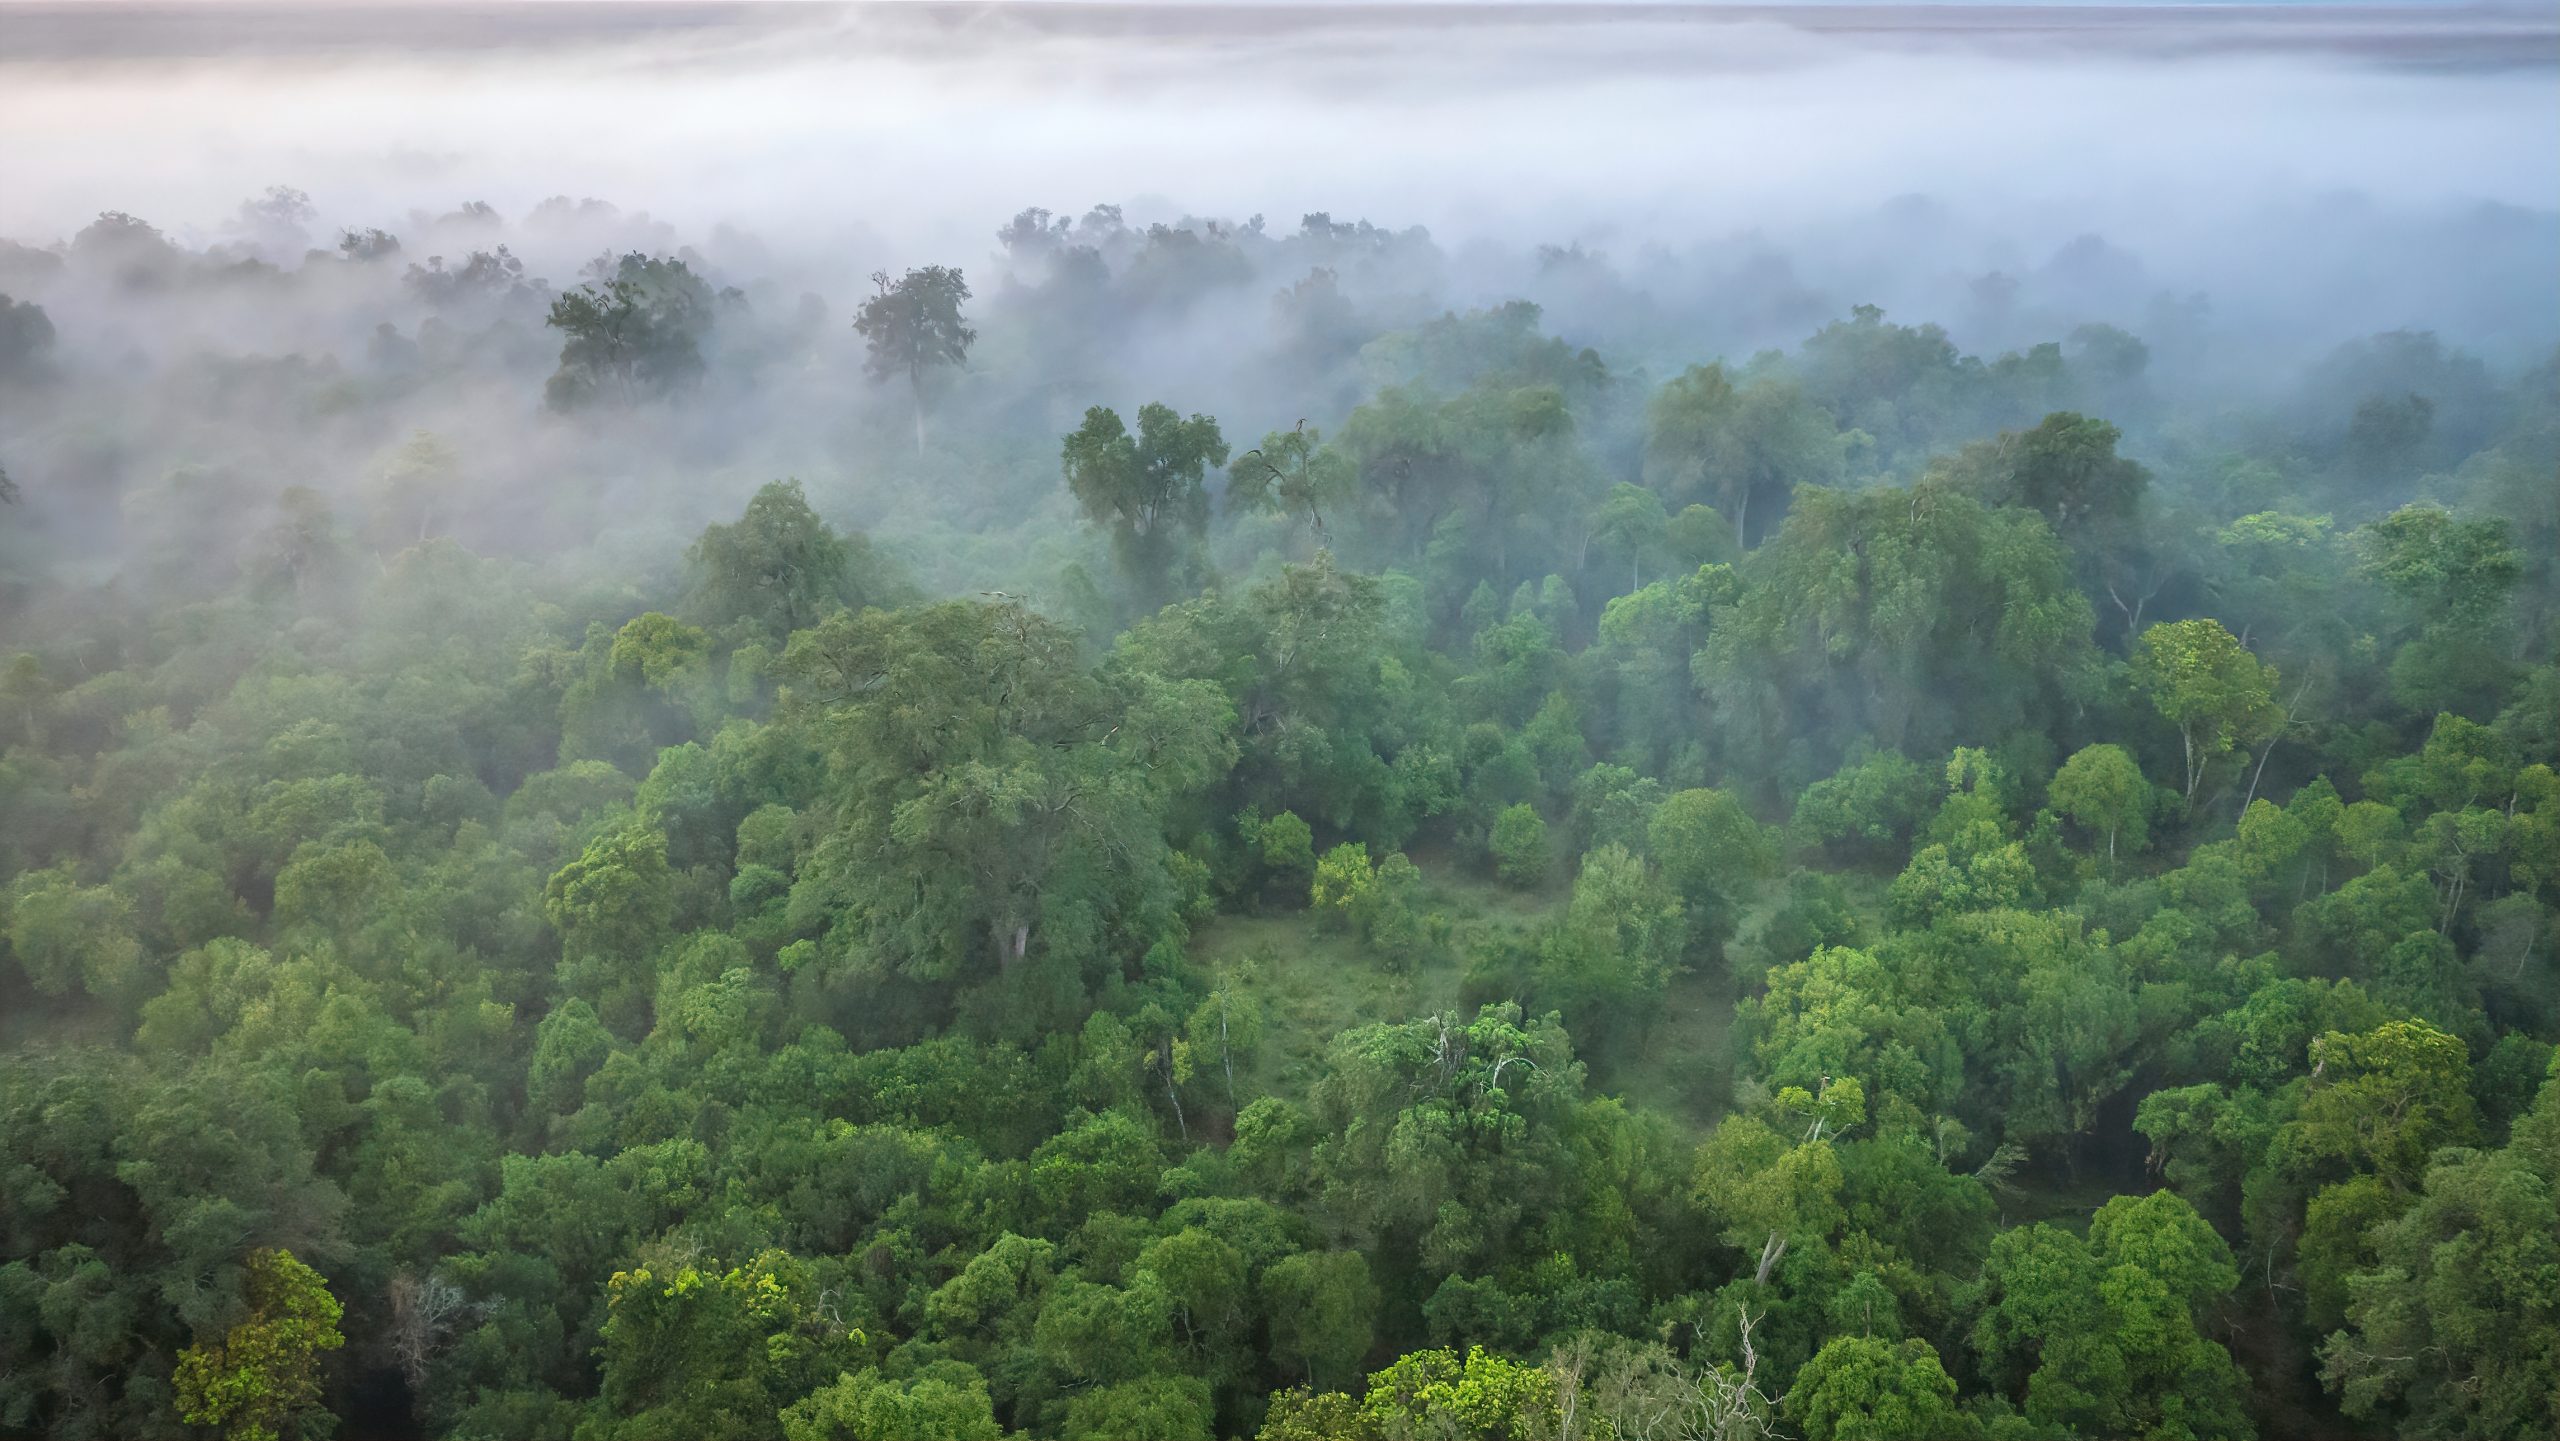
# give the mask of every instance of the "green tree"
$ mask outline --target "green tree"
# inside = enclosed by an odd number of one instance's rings
[[[1598,1049],[1604,1036],[1642,1031],[1679,961],[1688,928],[1682,907],[1638,858],[1620,846],[1606,846],[1583,857],[1563,920],[1544,940],[1538,973],[1542,1000],[1564,1009],[1588,1054]]]
[[[562,986],[596,1004],[609,1027],[628,1036],[638,1029],[655,975],[654,956],[671,932],[674,898],[663,833],[633,824],[603,835],[588,844],[581,855],[553,875],[544,888],[544,912],[563,939]]]
[[[957,602],[908,611],[840,614],[794,637],[783,668],[796,682],[785,713],[812,726],[833,757],[829,804],[840,820],[805,863],[792,900],[794,914],[830,928],[829,949],[845,960],[933,980],[955,976],[977,960],[1007,972],[1047,943],[1054,922],[1064,938],[1097,936],[1101,928],[1173,924],[1166,902],[1175,888],[1161,814],[1173,797],[1202,790],[1234,761],[1232,707],[1208,682],[1166,682],[1151,674],[1087,671],[1072,632],[1018,605]]]
[[[1150,607],[1168,598],[1175,572],[1204,529],[1209,509],[1203,480],[1208,468],[1225,464],[1229,451],[1214,419],[1197,413],[1186,419],[1164,404],[1150,402],[1139,410],[1137,435],[1131,436],[1115,411],[1102,407],[1089,408],[1080,427],[1064,439],[1061,464],[1068,487],[1089,520],[1109,528],[1115,557]]]
[[[1229,468],[1228,506],[1236,510],[1293,513],[1304,510],[1314,532],[1325,534],[1324,510],[1348,497],[1356,481],[1352,465],[1338,451],[1323,444],[1321,434],[1301,421],[1292,431],[1267,433],[1261,445],[1238,457]]]
[[[2390,1418],[2394,1428],[2410,1434],[2539,1436],[2560,1425],[2560,1389],[2554,1386],[2553,1358],[2560,1352],[2560,1212],[2555,1212],[2555,1173],[2560,1173],[2560,1079],[2551,1079],[2505,1149],[2484,1152],[2456,1146],[2437,1151],[2414,1204],[2369,1233],[2373,1265],[2347,1279],[2346,1323],[2322,1344],[2323,1378],[2349,1415],[2362,1419]]]
[[[2152,793],[2130,753],[2118,746],[2100,743],[2085,747],[2068,759],[2051,780],[2048,791],[2053,804],[2088,832],[2104,835],[2111,873],[2116,863],[2119,839],[2137,853],[2147,844],[2146,817]]]
[[[2353,1171],[2378,1175],[2399,1191],[2413,1190],[2421,1181],[2430,1155],[2440,1146],[2469,1144],[2476,1136],[2468,1052],[2460,1040],[2422,1021],[2393,1021],[2362,1034],[2325,1033],[2310,1042],[2311,1084],[2293,1117],[2277,1134],[2278,1155],[2287,1167],[2321,1176]]]
[[[2069,555],[2040,516],[2012,508],[1991,508],[1947,487],[1801,489],[1780,532],[1746,559],[1736,602],[1717,611],[1695,666],[1695,676],[1717,708],[1721,743],[1742,767],[1771,766],[1785,754],[1846,755],[1856,743],[1915,752],[1934,751],[1971,735],[2004,734],[2054,719],[2096,668],[2089,603],[2074,579]]]
[[[1371,1377],[1361,1404],[1361,1416],[1381,1441],[1400,1441],[1404,1438],[1443,1437],[1461,1441],[1528,1441],[1555,1434],[1561,1420],[1555,1378],[1543,1367],[1514,1362],[1472,1347],[1463,1358],[1450,1349],[1409,1353]]]
[[[1777,867],[1779,856],[1774,837],[1754,820],[1734,795],[1722,789],[1690,789],[1672,793],[1654,810],[1646,828],[1646,850],[1661,869],[1663,878],[1688,908],[1692,945],[1717,951],[1732,937],[1745,902]]]
[[[872,1367],[842,1377],[785,1409],[780,1416],[783,1441],[903,1441],[928,1436],[938,1441],[1000,1441],[1004,1434],[994,1415],[987,1382],[975,1368],[957,1360],[929,1362],[911,1376],[891,1380]]]
[[[1806,1441],[1902,1441],[1906,1438],[1937,1438],[1953,1441],[1975,1434],[1971,1420],[1955,1407],[1955,1383],[1946,1373],[1936,1351],[1925,1341],[1907,1338],[1898,1342],[1867,1336],[1842,1336],[1829,1341],[1800,1369],[1782,1404],[1787,1416],[1802,1426]]]
[[[821,1290],[805,1263],[769,1249],[742,1266],[724,1268],[672,1259],[614,1274],[606,1288],[607,1317],[601,1329],[599,1402],[612,1423],[600,1429],[620,1441],[642,1441],[670,1435],[772,1436],[782,1432],[781,1411],[791,1398],[807,1396],[824,1377],[840,1376],[867,1339],[821,1301]]]
[[[836,609],[891,603],[900,591],[871,555],[867,540],[858,533],[842,536],[815,513],[797,479],[770,482],[758,490],[736,523],[708,525],[686,554],[691,579],[685,612],[704,625],[739,628],[776,645]]]
[[[2009,1231],[1994,1240],[1975,1298],[1981,1309],[1971,1335],[1987,1379],[2021,1403],[2026,1419],[2041,1427],[2104,1435],[2255,1435],[2242,1402],[2243,1380],[2224,1347],[2203,1337],[2200,1327],[2225,1302],[2238,1277],[2227,1246],[2185,1202],[2167,1191],[2144,1198],[2116,1197],[2096,1213],[2087,1242],[2045,1223]]]
[[[56,330],[43,308],[36,303],[15,301],[5,293],[0,293],[0,384],[21,383],[43,379],[51,373],[51,353],[56,341]],[[0,487],[0,502],[14,496],[12,491]]]
[[[2105,421],[2069,412],[2054,412],[2024,432],[2009,432],[1961,451],[1941,471],[1992,503],[2037,510],[2064,539],[2080,545],[2097,531],[2130,520],[2138,509],[2150,476],[2142,465],[2116,453],[2121,431]]]
[[[2216,619],[2201,618],[2155,625],[2144,631],[2134,646],[2133,676],[2160,714],[2180,731],[2184,760],[2184,795],[2190,803],[2213,763],[2236,747],[2253,745],[2273,734],[2283,717],[2272,696],[2277,675],[2247,650]]]
[[[1843,478],[1844,442],[1828,414],[1807,400],[1793,383],[1772,377],[1755,377],[1737,385],[1720,364],[1692,368],[1664,384],[1648,404],[1645,458],[1646,480],[1671,500],[1707,499],[1717,510],[1733,516],[1736,548],[1749,548],[1748,523],[1752,501],[1802,485],[1830,485]]]
[[[1622,483],[1613,488],[1588,518],[1589,538],[1626,556],[1630,569],[1629,591],[1640,590],[1643,559],[1663,548],[1667,540],[1670,522],[1659,495],[1646,487]]]
[[[215,1340],[181,1350],[172,1384],[180,1417],[192,1425],[219,1426],[232,1441],[266,1441],[327,1436],[336,1420],[323,1411],[319,1353],[339,1349],[345,1342],[338,1325],[343,1310],[321,1277],[287,1251],[270,1248],[250,1252],[244,1267],[244,1299],[249,1314]]]
[[[682,260],[634,253],[623,255],[610,274],[560,295],[552,304],[546,324],[566,334],[557,370],[545,386],[546,401],[554,410],[573,410],[596,404],[623,406],[664,395],[698,380],[704,368],[699,344],[714,323],[711,290]]]
[[[1263,1274],[1261,1284],[1273,1355],[1301,1367],[1313,1385],[1344,1378],[1370,1347],[1380,1298],[1364,1257],[1353,1251],[1300,1252],[1272,1263]]]
[[[2492,619],[2506,603],[2522,573],[2522,558],[2503,519],[2464,521],[2438,506],[2411,504],[2355,532],[2352,538],[2363,574],[2380,584],[2413,615],[2456,626],[2478,626]]]
[[[1532,805],[1524,803],[1506,807],[1496,819],[1487,844],[1497,875],[1506,885],[1526,889],[1544,882],[1554,863],[1545,822]]]
[[[1066,1441],[1125,1441],[1129,1438],[1169,1441],[1212,1441],[1215,1414],[1207,1381],[1184,1375],[1156,1375],[1101,1386],[1075,1396],[1067,1402],[1059,1435]]]
[[[910,269],[894,283],[885,271],[871,274],[876,293],[862,304],[853,328],[865,338],[868,351],[865,368],[877,383],[903,376],[910,382],[916,445],[921,457],[925,444],[923,380],[929,370],[962,364],[977,333],[966,325],[961,306],[972,297],[962,271],[937,265]]]

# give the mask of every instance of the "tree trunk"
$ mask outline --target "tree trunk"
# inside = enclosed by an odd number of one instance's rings
[[[1746,527],[1748,506],[1750,495],[1749,488],[1746,484],[1738,493],[1736,508],[1735,530],[1737,554],[1747,549]]]
[[[1783,1256],[1788,1246],[1788,1241],[1783,1232],[1773,1231],[1764,1245],[1763,1253],[1755,1273],[1754,1285],[1765,1286],[1774,1267]]]
[[[924,457],[926,444],[926,437],[921,388],[921,370],[911,368],[910,374],[913,405],[913,415],[914,435],[919,459]]]
[[[1230,1098],[1230,1109],[1234,1109],[1236,1100],[1233,1076],[1232,1049],[1229,1036],[1226,1005],[1222,1002],[1220,1012],[1220,1038],[1226,1085]]]

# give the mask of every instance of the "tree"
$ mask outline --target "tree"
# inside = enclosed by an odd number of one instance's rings
[[[0,293],[0,384],[38,380],[50,374],[50,355],[56,340],[55,329],[43,308],[35,303],[14,301],[6,293]]]
[[[1696,680],[1716,705],[1721,738],[1742,765],[1773,765],[1793,747],[1815,747],[1815,757],[1845,754],[1858,743],[1913,752],[1935,750],[1965,738],[2046,725],[2095,667],[2091,609],[2073,576],[2069,555],[2039,515],[1987,506],[1950,488],[1923,484],[1914,488],[1800,489],[1780,532],[1745,559],[1736,603],[1718,609],[1695,667]]]
[[[911,1376],[893,1381],[871,1367],[843,1376],[782,1411],[780,1419],[784,1441],[904,1441],[908,1438],[930,1437],[940,1441],[1000,1441],[1004,1434],[994,1415],[987,1382],[975,1367],[953,1359],[928,1363]]]
[[[1198,1378],[1180,1375],[1155,1375],[1099,1387],[1075,1396],[1066,1405],[1063,1423],[1057,1434],[1065,1441],[1125,1441],[1129,1438],[1160,1438],[1164,1441],[1209,1441],[1213,1434],[1214,1414],[1208,1383]]]
[[[1642,563],[1646,554],[1660,550],[1667,540],[1670,522],[1659,495],[1644,487],[1621,483],[1613,488],[1588,520],[1590,538],[1626,555],[1630,568],[1629,591],[1641,589]]]
[[[1719,1222],[1726,1244],[1758,1255],[1751,1282],[1765,1288],[1786,1254],[1802,1242],[1809,1248],[1828,1242],[1846,1218],[1838,1199],[1842,1178],[1838,1158],[1822,1133],[1839,1123],[1853,1124],[1863,1113],[1863,1091],[1854,1079],[1832,1080],[1819,1098],[1801,1088],[1789,1088],[1813,1118],[1801,1141],[1791,1144],[1757,1116],[1737,1115],[1722,1121],[1699,1150],[1693,1192]],[[1856,1094],[1861,1115],[1833,1114],[1833,1104]]]
[[[1584,856],[1563,921],[1543,939],[1538,970],[1540,1001],[1563,1009],[1588,1053],[1599,1053],[1609,1038],[1642,1032],[1652,1021],[1656,1002],[1679,964],[1688,929],[1683,907],[1638,858],[1624,848],[1610,844]]]
[[[839,613],[794,637],[782,668],[796,681],[785,713],[812,726],[833,759],[827,802],[841,820],[805,864],[793,906],[831,931],[829,950],[848,962],[930,979],[948,978],[981,959],[1007,972],[1049,939],[1053,920],[1097,951],[1098,928],[1172,920],[1155,906],[1174,889],[1160,814],[1171,798],[1203,789],[1234,761],[1232,706],[1213,684],[1165,681],[1148,672],[1095,674],[1084,667],[1073,632],[1016,604],[955,602],[912,610]]]
[[[782,1430],[781,1411],[791,1399],[808,1396],[822,1378],[839,1376],[867,1343],[863,1334],[829,1306],[808,1265],[777,1250],[762,1251],[741,1267],[702,1263],[652,1247],[635,1269],[615,1272],[606,1285],[606,1318],[600,1330],[599,1433],[615,1441],[649,1441],[668,1436],[771,1436]]]
[[[2554,1388],[2553,1358],[2560,1353],[2560,1218],[2554,1200],[2560,1157],[2560,1079],[2546,1080],[2533,1113],[2519,1120],[2516,1139],[2498,1152],[2450,1146],[2436,1153],[2415,1203],[2368,1234],[2374,1264],[2347,1279],[2346,1324],[2322,1344],[2323,1378],[2350,1417],[2390,1417],[2403,1434],[2528,1436],[2552,1433],[2560,1418],[2560,1392]]]
[[[1719,511],[1733,516],[1736,547],[1749,549],[1748,515],[1754,498],[1800,485],[1830,485],[1841,480],[1844,458],[1842,438],[1829,416],[1808,401],[1791,381],[1757,376],[1737,386],[1721,365],[1694,366],[1666,383],[1647,405],[1645,472],[1648,482],[1673,500],[1705,496]]]
[[[1776,868],[1779,853],[1773,838],[1727,790],[1694,788],[1673,793],[1656,808],[1647,825],[1647,849],[1670,886],[1689,909],[1691,944],[1704,948],[1720,948],[1731,938],[1744,902],[1754,888]]]
[[[2272,696],[2277,674],[2243,647],[2218,620],[2199,618],[2151,626],[2136,642],[2133,665],[2135,679],[2161,714],[2180,730],[2184,760],[2184,795],[2190,803],[2213,762],[2240,746],[2252,745],[2272,734],[2283,718]]]
[[[460,463],[455,451],[443,439],[421,428],[377,458],[366,483],[372,515],[369,531],[396,546],[423,545],[439,530],[440,508],[452,505],[458,499]]]
[[[457,1285],[437,1274],[405,1271],[395,1274],[388,1289],[391,1351],[413,1392],[424,1392],[434,1360],[450,1344],[457,1328],[480,1312]]]
[[[1555,1434],[1560,1421],[1556,1380],[1546,1369],[1492,1355],[1472,1347],[1463,1358],[1450,1349],[1409,1353],[1371,1377],[1361,1404],[1361,1418],[1380,1438],[1443,1437],[1461,1441],[1530,1441]]]
[[[623,255],[611,274],[560,295],[552,304],[545,324],[566,334],[557,369],[545,386],[545,400],[554,410],[569,411],[596,404],[623,406],[666,395],[699,379],[704,368],[699,344],[714,323],[712,290],[681,260],[633,253]]]
[[[1408,895],[1421,878],[1418,869],[1409,858],[1397,852],[1372,866],[1364,843],[1347,843],[1333,848],[1317,865],[1310,890],[1310,906],[1326,922],[1351,926],[1399,968],[1411,964],[1420,941],[1420,926],[1408,903]]]
[[[2490,620],[2505,604],[2523,570],[2523,561],[2503,518],[2462,521],[2438,506],[2411,504],[2355,532],[2353,539],[2362,572],[2426,622],[2476,627]]]
[[[866,369],[877,383],[903,376],[909,381],[914,405],[915,438],[920,457],[925,445],[923,377],[930,369],[962,365],[977,333],[966,326],[961,307],[972,295],[961,270],[936,265],[909,270],[894,283],[885,271],[871,274],[876,293],[861,306],[853,327],[868,342]]]
[[[563,938],[563,987],[596,1002],[610,1027],[627,1035],[640,1028],[658,946],[666,939],[673,913],[673,892],[663,833],[634,825],[597,837],[580,856],[551,876],[544,893],[545,914]]]
[[[2081,545],[2095,532],[2133,518],[2150,478],[2144,466],[2115,452],[2122,432],[2103,420],[2068,412],[2055,412],[2027,431],[2004,434],[1958,454],[1948,469],[1991,503],[2034,509],[2066,540]]]
[[[1354,481],[1351,465],[1334,449],[1323,445],[1321,434],[1301,420],[1291,431],[1267,433],[1261,445],[1237,458],[1229,468],[1228,505],[1231,510],[1289,512],[1304,510],[1315,533],[1325,534],[1324,509],[1348,496]]]
[[[1355,1251],[1300,1252],[1275,1262],[1263,1273],[1262,1284],[1274,1355],[1297,1362],[1314,1385],[1341,1378],[1368,1351],[1380,1298],[1364,1258]]]
[[[1140,409],[1138,435],[1131,437],[1116,412],[1093,406],[1062,445],[1062,467],[1068,486],[1089,519],[1110,529],[1115,556],[1150,605],[1164,600],[1186,544],[1196,544],[1208,518],[1205,471],[1226,462],[1229,450],[1214,419],[1196,413],[1186,420],[1168,406],[1151,402]]]
[[[692,577],[686,612],[707,626],[736,626],[777,644],[838,608],[891,603],[901,590],[873,557],[867,539],[858,532],[842,536],[813,511],[798,480],[780,480],[761,487],[735,523],[709,525],[685,554]]]
[[[1193,1055],[1216,1061],[1225,1075],[1225,1090],[1231,1108],[1239,1104],[1235,1078],[1236,1061],[1240,1055],[1249,1061],[1261,1044],[1264,1027],[1263,1004],[1249,992],[1241,991],[1232,979],[1215,987],[1186,1022],[1186,1033]]]
[[[2200,1326],[2225,1300],[2238,1278],[2227,1246],[2185,1202],[2167,1191],[2140,1198],[2118,1196],[2099,1209],[2086,1242],[2047,1223],[2006,1231],[1995,1239],[1974,1298],[1980,1310],[1970,1337],[1988,1380],[2021,1403],[2026,1419],[2043,1428],[2104,1435],[2255,1435],[2242,1403],[2243,1382],[2226,1349],[2202,1336]]]
[[[2278,1154],[2289,1168],[2314,1174],[2341,1174],[2340,1169],[2376,1174],[2402,1192],[2418,1186],[2430,1155],[2440,1146],[2469,1144],[2476,1136],[2467,1050],[2460,1040],[2422,1021],[2401,1020],[2359,1034],[2325,1033],[2309,1043],[2312,1083],[2295,1114],[2277,1135]]]
[[[335,1421],[320,1409],[319,1353],[340,1348],[345,1341],[338,1328],[343,1308],[329,1292],[325,1279],[283,1249],[251,1251],[243,1267],[247,1317],[224,1332],[218,1341],[191,1346],[179,1353],[173,1384],[179,1414],[190,1424],[222,1427],[231,1441],[274,1441],[327,1436]]]
[[[1841,1336],[1828,1341],[1799,1371],[1782,1404],[1787,1416],[1803,1427],[1806,1441],[1903,1441],[1903,1437],[1953,1441],[1974,1434],[1971,1419],[1955,1408],[1955,1383],[1946,1373],[1936,1351],[1925,1341],[1910,1338],[1896,1342],[1869,1336]]]
[[[1553,865],[1546,824],[1533,806],[1524,803],[1512,805],[1499,813],[1487,843],[1498,876],[1508,885],[1526,889],[1542,883]]]
[[[2131,755],[2121,747],[2103,743],[2090,745],[2075,753],[2056,773],[2048,788],[2052,803],[2087,831],[2104,835],[2110,870],[2115,866],[2119,837],[2137,852],[2146,844],[2145,818],[2152,792]]]

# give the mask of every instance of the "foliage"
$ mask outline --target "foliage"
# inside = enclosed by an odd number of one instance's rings
[[[339,1349],[345,1342],[338,1325],[344,1311],[323,1278],[282,1249],[252,1251],[244,1261],[246,1318],[222,1333],[219,1340],[190,1347],[179,1354],[173,1382],[175,1406],[189,1424],[221,1427],[233,1441],[274,1441],[280,1437],[326,1436],[335,1422],[318,1407],[322,1397],[318,1353]]]
[[[279,187],[212,250],[113,213],[57,248],[0,248],[0,925],[0,1436],[324,1435],[334,1423],[436,1436],[1655,1438],[2552,1434],[2560,1161],[2560,631],[2560,367],[2475,360],[2417,333],[2354,342],[2277,400],[2198,358],[2193,305],[2028,343],[2105,245],[1976,285],[1961,334],[2017,334],[2017,351],[1968,356],[1947,329],[1860,306],[1787,348],[1711,362],[1695,334],[1753,335],[1819,301],[1759,259],[1736,286],[1681,287],[1678,257],[1524,256],[1549,298],[1439,313],[1463,254],[1370,223],[1017,215],[982,297],[944,266],[878,275],[848,334],[817,295],[783,304],[741,236],[682,252],[659,222],[563,197],[517,232],[485,205],[311,252],[309,200]],[[588,234],[670,249],[611,252],[564,292],[528,267]]]
[[[700,345],[715,320],[711,290],[682,260],[634,253],[623,255],[608,275],[559,296],[552,304],[546,323],[566,335],[556,372],[545,386],[546,401],[555,410],[572,410],[597,404],[623,406],[665,395],[696,382],[705,370]]]

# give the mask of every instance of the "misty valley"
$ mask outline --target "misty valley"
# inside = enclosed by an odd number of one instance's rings
[[[2560,1435],[2560,20],[2500,6],[2055,6],[0,3],[0,1302],[0,1437],[657,1441],[2176,1441]]]

